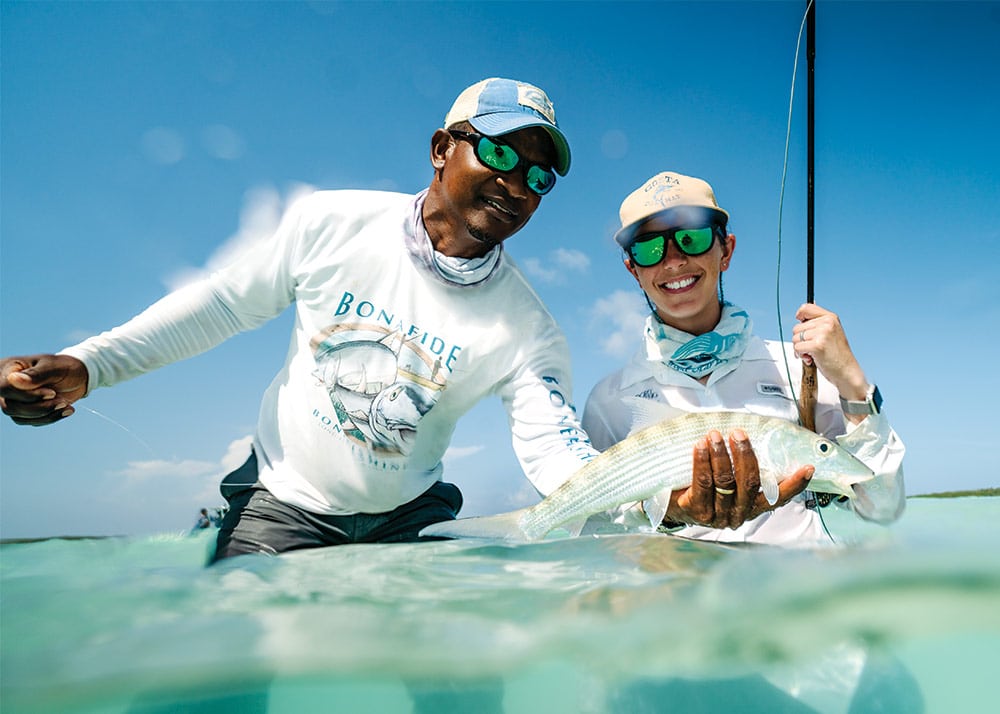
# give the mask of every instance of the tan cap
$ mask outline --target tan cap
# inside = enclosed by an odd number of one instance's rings
[[[697,224],[728,223],[729,214],[718,206],[712,187],[704,180],[672,172],[662,172],[651,178],[625,198],[620,207],[621,227],[614,239],[624,248],[628,247],[645,223],[654,218],[668,225],[658,225],[659,229],[674,227],[693,227]]]

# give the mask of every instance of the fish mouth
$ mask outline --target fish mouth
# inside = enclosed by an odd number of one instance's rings
[[[405,446],[411,447],[415,444],[417,433],[414,428],[408,428],[400,427],[397,431],[400,440]]]

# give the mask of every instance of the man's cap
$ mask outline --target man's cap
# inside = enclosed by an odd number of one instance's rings
[[[544,128],[551,137],[556,151],[555,171],[561,176],[565,176],[569,170],[571,159],[568,141],[557,125],[553,104],[543,90],[528,83],[502,78],[489,78],[470,86],[459,95],[444,120],[444,127],[449,128],[461,122],[468,122],[478,131],[488,136],[500,136],[522,129],[536,126]]]
[[[623,248],[627,248],[645,225],[655,218],[658,231],[672,228],[706,226],[712,224],[727,224],[729,214],[719,207],[712,187],[704,180],[672,172],[662,172],[648,180],[639,188],[626,197],[620,208],[621,227],[615,235],[616,242]]]

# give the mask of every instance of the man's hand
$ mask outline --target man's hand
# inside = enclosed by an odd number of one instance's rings
[[[747,434],[738,428],[730,434],[730,447],[728,452],[721,433],[714,430],[694,445],[692,483],[689,488],[673,492],[666,516],[667,520],[719,528],[737,528],[745,522],[785,504],[806,488],[815,470],[812,466],[802,467],[779,485],[779,497],[774,505],[769,504],[760,489],[759,467]]]
[[[53,423],[73,414],[75,410],[71,405],[86,394],[89,377],[86,367],[80,360],[70,356],[45,354],[22,357],[13,357],[0,360],[0,409],[17,424],[39,426]]]

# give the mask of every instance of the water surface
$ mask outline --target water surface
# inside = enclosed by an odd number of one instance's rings
[[[657,535],[617,534],[513,546],[465,541],[402,545],[360,545],[308,551],[275,557],[246,556],[204,568],[212,534],[20,543],[0,548],[0,706],[6,712],[363,712],[459,711],[561,714],[565,712],[985,711],[995,705],[994,672],[1000,656],[1000,499],[994,498],[911,500],[903,520],[887,530],[832,513],[826,519],[843,546],[825,551],[722,547]]]

